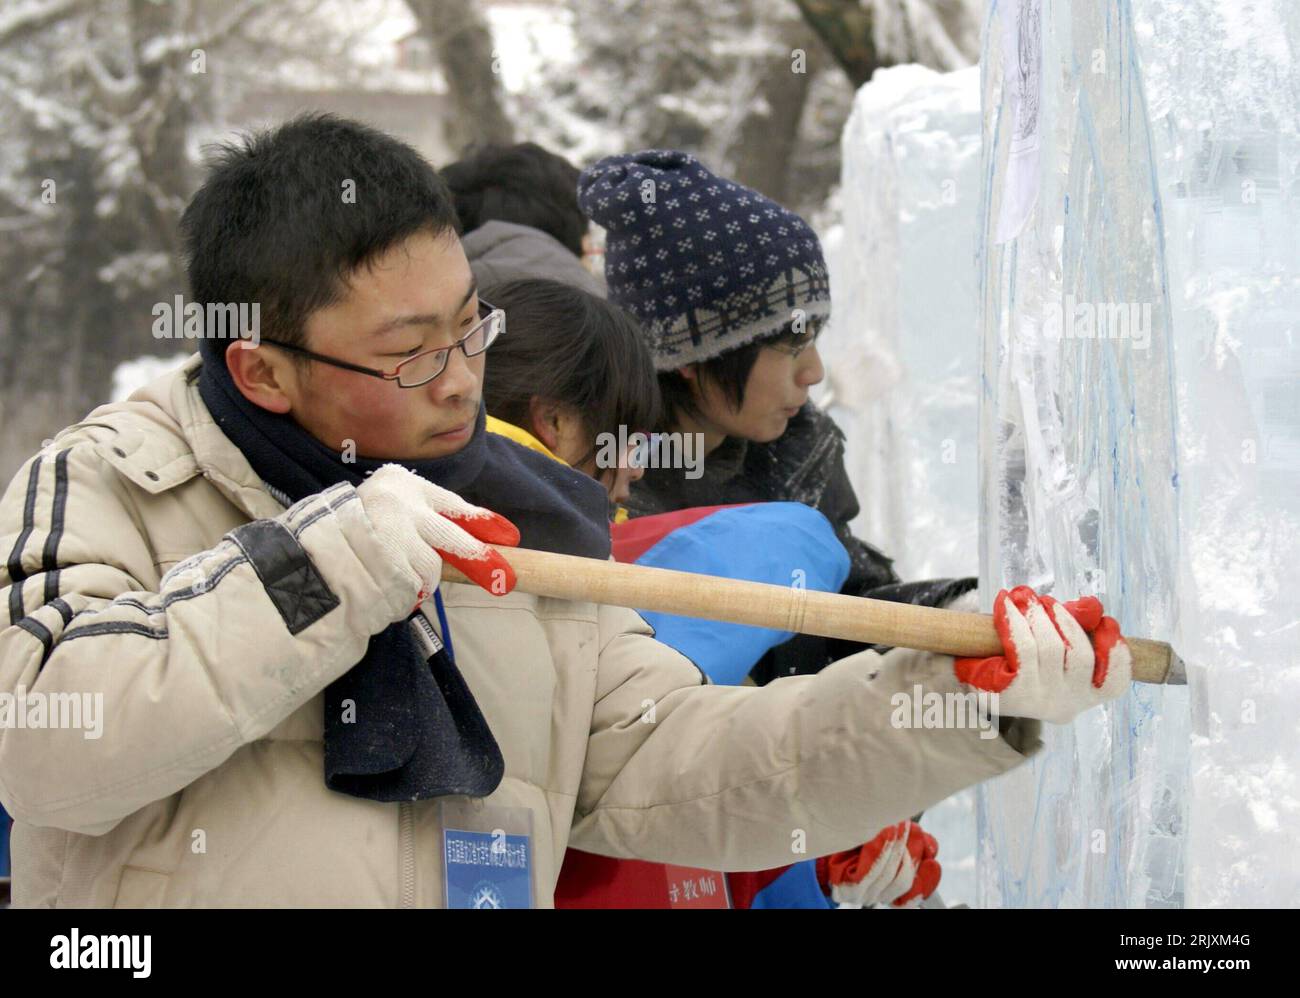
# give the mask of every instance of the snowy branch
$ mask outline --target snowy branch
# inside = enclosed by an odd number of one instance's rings
[[[83,23],[83,44],[78,47],[76,63],[86,70],[104,103],[120,112],[124,111],[134,104],[140,90],[141,80],[134,68],[126,75],[119,77],[112,74],[104,65],[95,47],[85,35],[88,31],[88,25]]]
[[[975,61],[972,54],[964,53],[940,17],[935,0],[897,0],[897,23],[907,41],[890,53],[901,59],[910,59],[935,68],[949,71],[969,66]],[[877,41],[882,50],[894,49],[888,42],[882,29],[889,22],[878,14],[876,22],[878,30]],[[968,13],[961,2],[949,5],[947,12],[950,19],[959,20]]]
[[[868,81],[876,68],[915,61],[939,70],[951,70],[971,65],[978,57],[979,0],[794,0],[807,23],[817,32],[856,87]]]
[[[0,12],[0,43],[11,43],[17,40],[23,35],[39,29],[77,7],[80,0],[47,0],[47,2],[29,3]]]
[[[34,227],[44,223],[44,218],[34,214],[16,217],[0,217],[0,232],[11,232]]]
[[[42,127],[51,127],[56,123],[64,125],[71,129],[84,129],[91,124],[80,111],[47,97],[40,95],[0,74],[0,94],[4,94],[12,99],[14,103],[34,116]]]
[[[206,29],[194,34],[183,33],[165,37],[156,37],[141,47],[140,57],[143,65],[150,66],[156,65],[177,53],[187,53],[196,48],[205,48],[238,28],[240,24],[262,6],[259,0],[245,0],[245,2],[229,12]]]

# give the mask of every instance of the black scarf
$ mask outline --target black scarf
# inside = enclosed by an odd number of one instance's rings
[[[410,617],[373,636],[362,660],[325,690],[324,760],[326,785],[336,791],[378,801],[415,800],[447,795],[487,796],[499,783],[505,770],[501,752],[466,683],[444,647],[426,662],[411,631]],[[473,436],[459,452],[439,459],[390,462],[359,457],[351,463],[310,435],[289,416],[274,414],[248,401],[235,386],[224,363],[206,360],[201,367],[199,391],[214,420],[263,480],[295,502],[344,480],[357,485],[385,463],[398,463],[434,483],[510,519],[520,530],[522,547],[606,559],[610,553],[607,494],[597,481],[486,429],[486,411],[481,404]],[[344,721],[344,702],[353,702],[351,724]]]

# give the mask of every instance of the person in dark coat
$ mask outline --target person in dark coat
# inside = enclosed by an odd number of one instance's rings
[[[599,297],[605,297],[604,283],[583,264],[589,223],[578,204],[575,191],[579,171],[566,160],[531,142],[510,145],[487,145],[473,148],[460,160],[439,171],[453,193],[461,231],[461,243],[480,288],[526,278],[545,278],[572,285]]]

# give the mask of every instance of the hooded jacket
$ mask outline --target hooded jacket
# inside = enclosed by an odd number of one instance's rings
[[[528,226],[502,221],[490,221],[461,236],[461,243],[480,290],[495,284],[518,279],[546,278],[577,287],[601,298],[607,297],[603,282],[588,271],[581,261],[558,240],[543,231]]]
[[[323,784],[323,688],[361,659],[370,636],[410,612],[409,580],[385,559],[354,487],[341,482],[286,509],[270,495],[242,455],[215,425],[197,393],[198,356],[119,403],[99,407],[25,464],[0,501],[0,620],[0,699],[47,704],[69,722],[73,703],[102,702],[100,735],[71,723],[0,726],[0,800],[13,817],[13,899],[15,906],[439,906],[444,897],[437,801],[382,803],[334,793]],[[526,811],[532,828],[534,898],[548,907],[567,845],[602,855],[729,870],[765,869],[789,863],[793,841],[811,856],[835,853],[967,786],[1012,769],[1041,747],[1037,722],[1013,720],[993,739],[973,728],[901,729],[891,723],[894,693],[959,692],[949,657],[901,650],[855,654],[821,671],[756,688],[710,686],[691,661],[659,642],[639,614],[620,608],[444,584],[444,600],[460,669],[501,746],[506,776],[485,803]],[[323,612],[303,613],[305,596],[329,605]]]

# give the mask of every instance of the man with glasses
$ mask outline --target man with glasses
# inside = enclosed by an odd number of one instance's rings
[[[1034,720],[1014,720],[992,741],[976,730],[895,731],[890,694],[916,687],[958,691],[951,658],[901,651],[857,655],[822,673],[758,689],[708,686],[691,661],[661,644],[635,611],[516,593],[510,566],[491,545],[520,545],[605,560],[610,552],[605,492],[594,480],[486,430],[480,390],[488,349],[506,320],[477,294],[444,184],[415,151],[370,128],[328,116],[308,116],[223,148],[181,220],[192,301],[261,303],[260,343],[202,340],[196,357],[119,404],[102,406],[26,463],[1,500],[0,690],[16,697],[101,695],[102,731],[36,725],[0,728],[0,800],[14,817],[14,902],[21,906],[548,906],[565,847],[717,869],[769,868],[788,860],[794,833],[814,856],[854,846],[862,830],[901,820],[964,786],[1017,765],[1039,745]],[[439,585],[444,560],[475,583]],[[1020,651],[1027,672],[1056,667]],[[1023,696],[1023,718],[1046,708]]]

